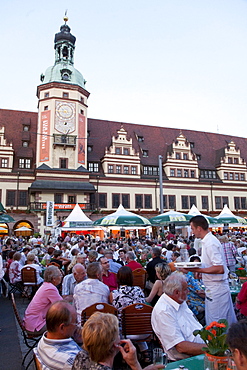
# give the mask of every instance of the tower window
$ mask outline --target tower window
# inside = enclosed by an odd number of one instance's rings
[[[60,164],[59,162],[60,166],[59,167],[64,169],[68,168],[68,159],[66,158],[60,158],[59,160]]]
[[[48,106],[44,106],[44,111],[48,110]]]
[[[84,99],[81,95],[80,100],[83,104],[84,103]]]
[[[84,110],[81,109],[80,112],[80,114],[84,115]]]
[[[63,92],[63,98],[69,98],[69,93],[65,92]]]
[[[49,97],[49,92],[45,92],[47,93],[44,93],[44,97],[47,98]]]
[[[65,73],[62,75],[62,80],[67,81],[71,80],[70,79],[70,78],[69,74]]]

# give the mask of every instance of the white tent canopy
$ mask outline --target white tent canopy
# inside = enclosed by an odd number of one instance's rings
[[[227,205],[228,204],[225,204],[222,210],[218,216],[215,217],[224,217],[226,218],[230,216],[228,215],[230,215],[234,217],[235,217],[235,216],[232,211],[231,211]]]
[[[197,215],[203,215],[201,213],[195,205],[193,204],[189,212],[187,213],[190,215],[196,216]]]
[[[72,228],[74,229],[80,227],[84,227],[91,226],[94,224],[93,223],[84,213],[80,207],[79,204],[76,204],[74,208],[66,219],[64,220],[65,224],[63,225],[63,229],[66,228]]]

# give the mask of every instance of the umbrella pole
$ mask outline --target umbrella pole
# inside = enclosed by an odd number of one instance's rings
[[[158,158],[159,164],[159,179],[160,195],[160,213],[161,215],[164,211],[163,204],[163,184],[162,167],[162,160],[163,158],[160,154]],[[161,227],[162,231],[163,236],[164,234],[164,226]]]

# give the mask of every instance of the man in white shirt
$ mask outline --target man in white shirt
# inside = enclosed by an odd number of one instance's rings
[[[205,316],[207,325],[213,321],[217,321],[220,319],[224,319],[228,320],[229,325],[237,321],[234,311],[231,296],[228,280],[228,270],[225,259],[223,248],[220,242],[208,229],[208,223],[205,217],[199,215],[193,217],[190,221],[192,231],[196,238],[201,238],[202,252],[201,258],[202,264],[202,268],[194,268],[190,271],[202,273],[202,279],[206,289],[205,290],[206,297],[205,302]]]
[[[88,265],[87,270],[87,274],[88,278],[75,286],[74,293],[73,297],[75,306],[77,313],[78,323],[82,322],[81,321],[81,312],[87,307],[93,304],[101,302],[104,303],[109,303],[109,296],[110,292],[109,287],[102,282],[102,265],[98,262],[93,262]]]
[[[86,279],[86,272],[85,267],[81,264],[79,263],[74,266],[72,270],[72,274],[66,275],[63,280],[62,287],[62,295],[65,300],[71,302],[73,301],[73,297],[75,286],[79,283]]]
[[[201,324],[197,321],[192,312],[188,307],[186,303],[187,293],[187,285],[186,278],[182,275],[176,272],[167,277],[163,284],[164,292],[153,309],[151,322],[153,329],[161,342],[164,349],[167,353],[170,360],[178,360],[203,353],[202,349],[205,345],[201,338],[197,334],[196,338],[193,334],[193,330],[199,330],[202,328]]]

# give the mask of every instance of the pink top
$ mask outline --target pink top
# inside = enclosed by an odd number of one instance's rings
[[[38,331],[45,325],[46,321],[46,314],[49,308],[52,303],[63,299],[59,294],[58,290],[53,284],[48,282],[44,282],[38,290],[30,303],[27,308],[25,312],[24,320],[23,320],[26,330],[33,332]]]

